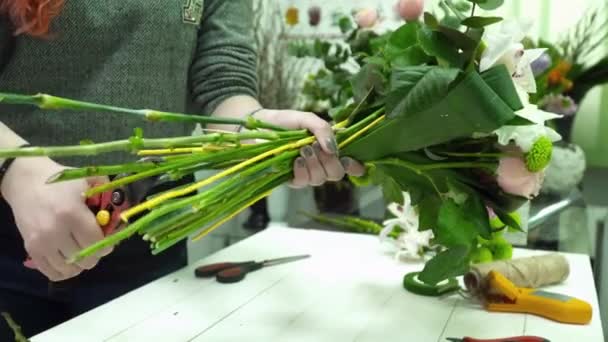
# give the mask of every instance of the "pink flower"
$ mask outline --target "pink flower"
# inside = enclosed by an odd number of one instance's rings
[[[424,10],[424,0],[399,0],[396,6],[396,10],[400,17],[407,21],[413,21],[418,19],[422,14]]]
[[[355,16],[355,20],[357,24],[360,28],[370,28],[374,26],[377,22],[378,20],[378,14],[376,10],[374,9],[369,8],[367,9],[363,9],[358,12]]]
[[[533,173],[528,170],[523,159],[516,157],[503,157],[500,160],[497,172],[498,176],[497,181],[500,187],[506,192],[515,195],[519,195],[530,199],[538,195],[540,191],[544,177],[544,172]]]

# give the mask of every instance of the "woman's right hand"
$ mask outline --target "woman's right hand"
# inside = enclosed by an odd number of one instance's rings
[[[52,184],[46,184],[47,179],[54,174],[67,168],[47,158],[28,158],[17,158],[4,177],[1,190],[3,196],[12,208],[16,224],[23,239],[25,248],[37,268],[52,281],[59,281],[78,276],[83,270],[93,268],[98,262],[100,258],[110,253],[112,249],[107,249],[98,255],[92,256],[73,264],[67,263],[67,259],[80,250],[103,239],[103,234],[91,210],[87,207],[83,193],[94,183],[104,183],[109,181],[104,177],[85,180],[83,179]]]

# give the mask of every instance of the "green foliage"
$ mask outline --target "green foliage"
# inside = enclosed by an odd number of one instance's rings
[[[502,17],[483,17],[473,16],[475,17],[470,17],[462,21],[462,25],[472,28],[482,28],[499,22],[502,21]]]
[[[467,0],[477,5],[481,8],[485,10],[494,10],[498,8],[503,5],[504,1],[505,0]]]
[[[512,84],[508,87],[496,86],[505,82],[510,82],[510,76],[506,69],[496,68],[494,72],[486,74],[493,76],[493,82],[489,83],[477,73],[473,72],[466,74],[464,78],[457,82],[445,96],[439,98],[435,98],[432,106],[428,107],[428,99],[422,91],[419,99],[414,98],[407,108],[413,108],[417,110],[386,120],[375,130],[345,148],[343,153],[363,161],[368,161],[388,156],[395,153],[418,150],[427,147],[448,142],[455,139],[469,137],[474,133],[491,132],[500,127],[515,117],[514,109],[509,107],[502,99],[508,99],[508,103],[514,103],[517,94]],[[429,92],[439,89],[443,89],[446,77],[432,78],[436,82],[424,88]],[[427,82],[425,78],[419,78],[423,81]]]
[[[468,270],[470,259],[470,249],[466,246],[453,246],[455,247],[443,251],[427,262],[423,270],[419,275],[419,279],[425,283],[432,285],[436,285],[442,281],[452,277],[456,277],[464,274]]]
[[[433,105],[438,99],[446,96],[450,85],[458,75],[460,71],[457,69],[451,69],[437,68],[429,66],[404,67],[406,68],[394,67],[391,77],[391,90],[386,99],[386,107],[388,116],[392,118],[399,117],[404,117],[427,109]]]
[[[453,67],[460,67],[462,63],[461,62],[458,49],[443,33],[433,30],[427,26],[423,26],[418,31],[417,35],[420,46],[426,54],[437,58],[438,64]]]

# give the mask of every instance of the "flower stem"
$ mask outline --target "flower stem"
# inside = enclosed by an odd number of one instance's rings
[[[230,134],[220,133],[197,136],[190,136],[171,138],[163,138],[151,139],[141,138],[137,143],[133,140],[121,140],[102,143],[70,146],[44,147],[28,147],[9,149],[0,149],[0,158],[30,157],[39,156],[55,157],[84,156],[96,155],[104,153],[121,151],[134,152],[144,149],[163,148],[167,149],[185,146],[189,147],[196,144],[224,141],[231,142],[236,142],[244,140],[260,139],[267,140],[276,140],[281,139],[287,136],[294,137],[293,132],[260,132],[252,131],[235,134]],[[298,133],[299,136],[305,137],[306,135]]]
[[[224,177],[231,175],[248,166],[262,160],[266,159],[267,157],[279,154],[288,150],[295,149],[310,144],[315,141],[315,137],[310,137],[288,144],[266,152],[245,161],[233,167],[219,173],[209,178],[200,181],[184,189],[174,191],[137,205],[122,213],[121,218],[127,223],[129,218],[145,210],[150,209],[168,199],[182,196],[195,191]]]
[[[231,118],[223,118],[201,115],[193,115],[144,109],[132,109],[75,100],[44,94],[28,95],[4,93],[0,93],[0,101],[8,104],[25,105],[30,105],[35,106],[41,109],[60,110],[86,111],[118,113],[135,116],[145,119],[151,122],[161,121],[178,122],[188,122],[204,124],[220,124],[241,125],[246,128],[251,130],[256,129],[268,129],[276,131],[284,131],[287,129],[252,118],[246,120]]]

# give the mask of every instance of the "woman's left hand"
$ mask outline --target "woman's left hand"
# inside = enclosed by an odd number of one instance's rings
[[[340,181],[345,175],[362,176],[365,172],[365,166],[349,157],[340,158],[337,143],[330,124],[313,113],[288,110],[275,110],[265,109],[254,114],[255,118],[272,124],[290,129],[305,129],[311,132],[317,138],[317,142],[311,145],[303,147],[300,151],[300,156],[294,162],[294,176],[290,185],[295,188],[300,188],[308,186],[319,186],[328,181]]]

